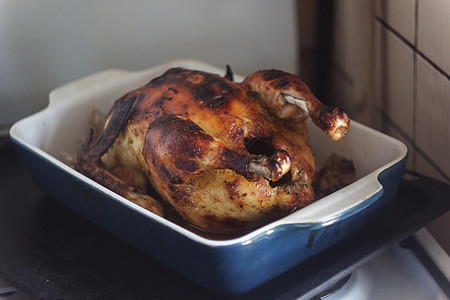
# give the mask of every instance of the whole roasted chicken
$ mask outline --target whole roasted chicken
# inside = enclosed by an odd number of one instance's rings
[[[339,140],[348,132],[349,118],[341,109],[327,106],[317,100],[306,85],[297,76],[278,70],[267,70],[254,73],[240,83],[233,82],[232,70],[228,66],[225,76],[180,68],[173,68],[136,90],[129,92],[115,102],[98,137],[93,139],[93,129],[77,154],[76,168],[89,177],[131,201],[159,215],[164,215],[163,204],[147,194],[147,180],[158,194],[189,223],[196,227],[213,232],[232,232],[248,230],[310,204],[315,198],[312,183],[315,172],[314,156],[308,143],[307,116],[333,140]]]

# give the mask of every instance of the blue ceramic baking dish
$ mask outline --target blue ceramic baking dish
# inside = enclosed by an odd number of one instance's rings
[[[78,80],[53,91],[47,108],[14,124],[10,131],[10,135],[21,158],[35,181],[51,196],[85,217],[214,293],[225,295],[233,295],[246,292],[266,282],[344,239],[373,220],[393,198],[401,179],[407,159],[407,147],[399,141],[353,121],[346,137],[341,142],[333,142],[317,128],[309,126],[311,143],[318,168],[330,154],[336,153],[353,160],[357,173],[357,181],[299,211],[246,234],[226,239],[207,238],[147,211],[105,188],[71,168],[68,159],[76,153],[92,125],[92,109],[107,112],[112,105],[113,101],[125,93],[142,85],[171,67],[177,66],[224,74],[224,70],[196,61],[182,60],[172,62],[139,72],[109,70]]]

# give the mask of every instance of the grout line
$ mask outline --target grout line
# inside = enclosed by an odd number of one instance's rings
[[[380,106],[375,105],[375,111],[380,114],[384,121],[390,125],[404,140],[412,145],[416,153],[422,156],[426,162],[430,164],[434,168],[437,173],[442,176],[447,183],[450,183],[450,177],[442,170],[440,168],[420,147],[418,147],[414,140],[404,131],[402,130],[400,126],[396,124]]]
[[[417,66],[417,51],[413,51],[413,114],[412,118],[413,124],[413,134],[414,148],[416,148],[415,144],[417,140],[417,79],[418,75]],[[414,46],[417,50],[418,42],[418,0],[415,0],[415,6],[414,19],[415,17],[414,25],[415,29],[414,30]],[[413,167],[413,170],[417,170],[418,163],[416,155],[413,155],[412,163]]]
[[[405,38],[389,25],[383,20],[379,17],[375,16],[375,18],[379,23],[385,27],[408,46],[422,58],[432,66],[442,75],[448,79],[446,80],[450,80],[450,74],[447,73],[435,63],[431,60],[424,54],[413,44]]]

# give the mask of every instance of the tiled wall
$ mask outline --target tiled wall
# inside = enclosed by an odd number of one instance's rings
[[[450,184],[450,0],[333,0],[332,4],[334,13],[331,27],[333,40],[331,72],[330,96],[332,103],[343,107],[353,119],[386,133],[404,142],[410,151],[407,169],[421,173]],[[450,255],[450,213],[447,213],[427,227]],[[310,1],[300,0],[300,4],[313,6]]]
[[[410,154],[407,168],[427,175],[450,184],[450,129],[450,0],[370,0],[360,1],[346,0],[334,2],[333,39],[331,95],[334,100],[348,111],[352,118],[398,138],[407,144]]]
[[[409,149],[408,169],[427,175],[444,182],[450,185],[450,0],[331,0],[318,3],[312,0],[299,0],[299,16],[307,20],[300,20],[301,64],[300,74],[307,80],[309,74],[317,65],[309,66],[311,53],[320,53],[320,46],[312,36],[305,33],[312,29],[317,33],[322,32],[309,25],[308,17],[316,20],[316,24],[322,25],[324,16],[319,14],[309,14],[305,12],[316,12],[324,2],[331,6],[333,11],[330,29],[332,40],[331,61],[330,68],[331,80],[328,94],[330,98],[320,100],[341,106],[349,113],[351,118],[388,134],[403,141]],[[450,213],[447,213],[427,227],[450,255]],[[314,87],[320,78],[312,82]]]
[[[374,107],[374,126],[378,129],[398,138],[408,145],[410,156],[407,168],[432,177],[450,184],[450,0],[377,0],[374,4],[374,46],[375,50]],[[450,227],[450,214],[448,213],[427,227],[450,253],[450,240],[448,231]]]
[[[376,70],[375,83],[375,127],[399,138],[408,144],[410,152],[410,158],[408,168],[433,177],[450,184],[450,121],[450,0],[380,0],[375,2],[375,66]]]

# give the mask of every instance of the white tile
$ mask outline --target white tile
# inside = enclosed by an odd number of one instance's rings
[[[448,74],[450,74],[450,0],[428,0],[424,1],[419,1],[418,26],[418,49],[426,56]]]
[[[414,44],[415,18],[415,4],[416,0],[375,0],[375,15],[380,18],[385,22],[397,32],[405,38],[412,44]]]
[[[414,71],[413,50],[389,31],[378,23],[375,27],[376,36],[375,45],[375,105],[380,108],[411,138],[413,137],[413,115],[414,93]]]
[[[416,132],[416,143],[419,148],[423,150],[430,159],[448,176],[450,176],[450,114],[450,82],[447,78],[437,71],[421,57],[418,57],[417,64],[417,101]],[[421,169],[425,168],[421,165]]]

